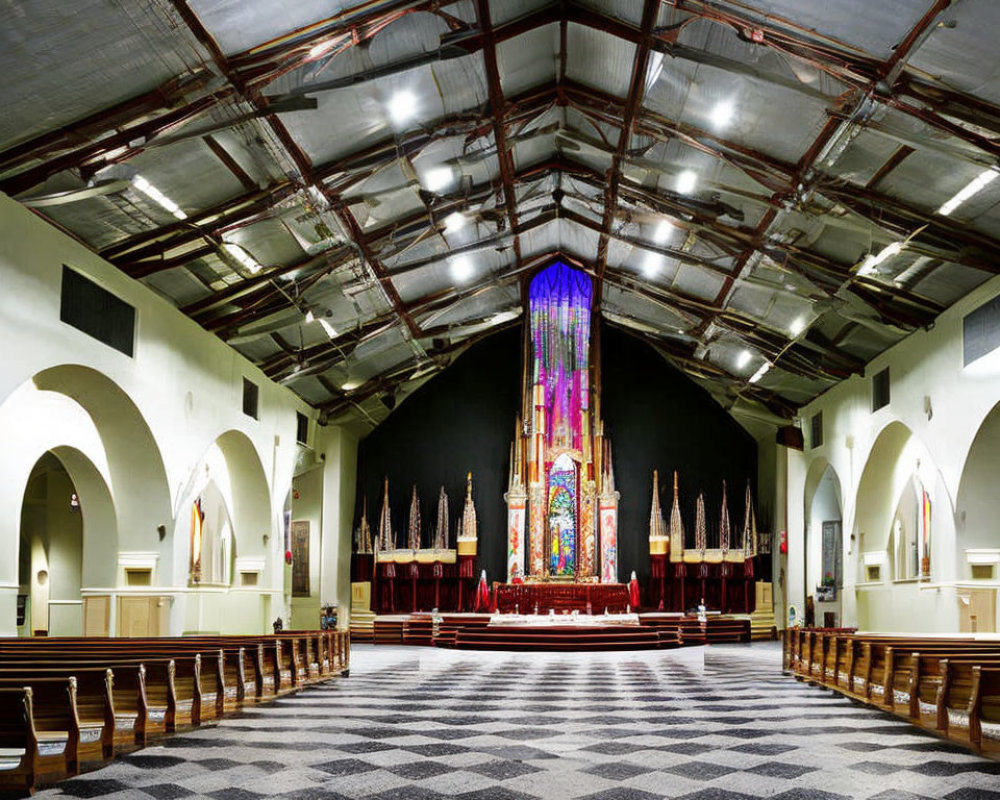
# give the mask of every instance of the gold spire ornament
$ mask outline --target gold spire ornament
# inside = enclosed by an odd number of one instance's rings
[[[477,538],[478,527],[476,511],[472,497],[472,472],[467,472],[467,489],[462,521],[462,534],[463,538],[469,538],[473,539]]]
[[[720,515],[719,544],[724,559],[730,550],[731,528],[730,519],[728,509],[726,486],[726,481],[723,480],[722,504]]]
[[[421,542],[421,517],[419,501],[416,484],[414,483],[412,492],[412,496],[409,513],[407,544],[407,548],[411,550],[419,550]]]
[[[702,560],[704,559],[707,547],[706,525],[704,497],[703,493],[699,493],[697,500],[696,507],[695,536],[695,549],[700,552]]]
[[[449,501],[443,485],[440,488],[438,505],[434,547],[437,549],[447,549],[448,545],[449,523]]]
[[[677,560],[681,560],[684,547],[684,535],[683,524],[679,505],[678,474],[675,469],[673,476],[673,499],[670,517],[669,529],[671,558]]]
[[[370,525],[367,518],[367,497],[365,496],[363,502],[363,510],[358,533],[358,552],[364,554],[370,554],[372,551],[372,539]]]
[[[382,551],[395,550],[395,538],[392,529],[389,502],[388,477],[384,478],[384,492],[383,503],[380,515],[378,530],[378,550]]]
[[[756,550],[757,534],[755,517],[751,492],[750,482],[748,479],[747,483],[745,501],[745,514],[742,537],[743,537],[743,544],[744,558],[749,558],[756,555]]]

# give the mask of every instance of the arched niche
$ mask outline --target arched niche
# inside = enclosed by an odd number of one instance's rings
[[[82,588],[114,586],[118,547],[118,527],[112,496],[101,472],[84,453],[72,447],[59,446],[43,454],[34,465],[29,476],[20,508],[18,591],[30,599],[24,633],[44,632],[50,635],[80,636],[84,633]]]
[[[966,580],[983,579],[990,572],[993,580],[1000,580],[1000,403],[986,416],[974,438],[963,467],[956,503],[956,531],[954,553],[957,577]]]
[[[892,421],[880,432],[870,451],[858,484],[853,531],[856,535],[859,554],[857,605],[857,621],[860,628],[879,631],[948,632],[958,629],[958,607],[953,590],[942,590],[934,583],[953,579],[953,563],[954,519],[951,499],[945,483],[928,450],[902,422]],[[915,558],[913,542],[917,542]]]
[[[826,459],[820,458],[812,463],[807,474],[804,497],[804,516],[806,527],[805,560],[805,596],[813,595],[816,602],[816,624],[823,625],[825,612],[835,613],[837,625],[842,622],[842,592],[846,567],[842,491],[841,483],[836,472]]]
[[[231,430],[220,435],[209,447],[194,469],[183,493],[176,516],[174,560],[176,574],[185,576],[188,584],[207,583],[210,575],[193,575],[193,506],[199,504],[203,517],[202,526],[207,519],[214,531],[221,532],[226,523],[230,525],[232,551],[249,564],[259,566],[256,586],[268,586],[271,578],[269,553],[273,550],[270,539],[273,528],[269,487],[262,463],[252,443],[243,432]],[[215,537],[212,542],[201,539],[204,545],[214,548],[214,543],[221,545],[221,539]],[[205,516],[209,511],[212,515],[211,519]]]

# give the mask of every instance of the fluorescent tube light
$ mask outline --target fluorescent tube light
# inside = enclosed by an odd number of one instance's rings
[[[938,213],[943,216],[948,216],[957,208],[962,204],[970,199],[993,181],[997,176],[997,171],[993,169],[987,169],[982,172],[961,190],[939,208]]]
[[[136,175],[132,181],[135,188],[151,199],[178,219],[182,220],[187,218],[187,216],[174,201],[169,198],[147,180],[140,175]]]

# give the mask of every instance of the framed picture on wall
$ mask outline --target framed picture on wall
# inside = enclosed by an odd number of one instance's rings
[[[310,537],[310,524],[308,520],[291,522],[292,580],[292,597],[306,597],[310,596],[309,578],[310,572],[309,551]]]
[[[821,585],[837,587],[842,585],[843,560],[842,549],[842,525],[840,520],[822,522],[822,566]]]

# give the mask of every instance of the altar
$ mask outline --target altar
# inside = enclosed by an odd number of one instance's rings
[[[582,614],[603,615],[605,610],[611,613],[624,613],[629,606],[629,594],[627,585],[618,583],[607,583],[533,582],[518,584],[494,582],[492,592],[492,608],[503,615],[515,613],[544,615],[551,611],[557,614],[576,611]]]
[[[490,616],[488,627],[577,628],[592,629],[615,626],[637,627],[641,624],[639,615],[634,613],[620,614],[580,614],[575,611],[573,613],[555,614],[556,613],[542,614],[496,613]]]

